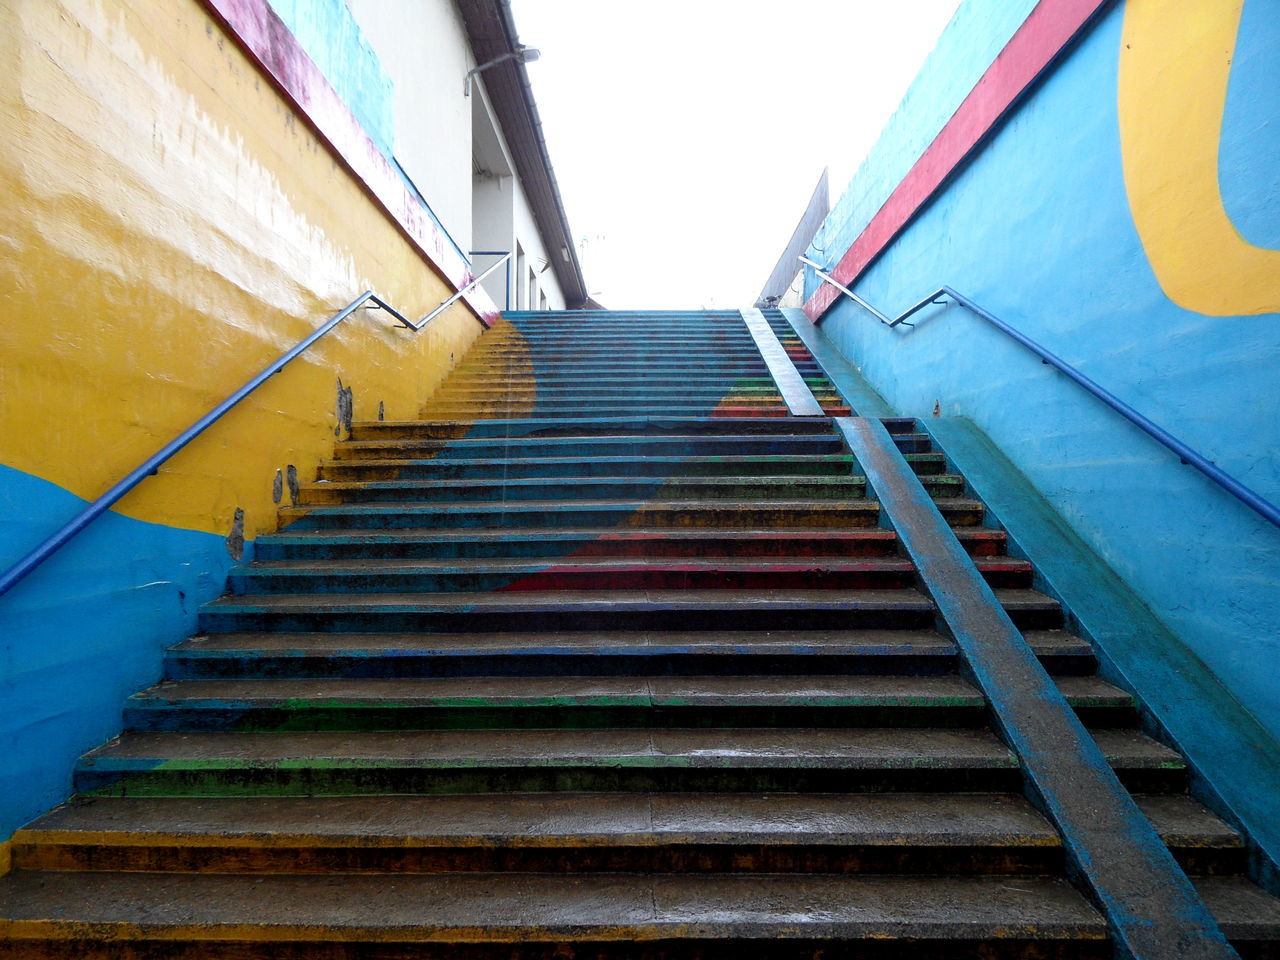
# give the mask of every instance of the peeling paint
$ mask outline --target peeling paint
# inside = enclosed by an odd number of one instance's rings
[[[237,563],[243,558],[245,545],[245,514],[242,508],[236,507],[231,530],[226,540],[228,553]]]
[[[353,391],[351,387],[344,387],[342,380],[339,376],[337,381],[336,416],[338,422],[334,430],[335,436],[341,438],[344,430],[348,438],[350,436],[354,402]]]

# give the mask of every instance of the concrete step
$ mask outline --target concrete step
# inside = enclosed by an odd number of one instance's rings
[[[957,670],[956,645],[933,630],[789,630],[757,631],[749,628],[738,631],[637,631],[464,634],[218,633],[195,636],[171,648],[165,659],[167,679],[248,677],[387,678],[486,676],[544,677],[738,675],[783,676],[816,674],[941,675]],[[1097,667],[1089,644],[1071,633],[1058,630],[1026,632],[1027,641],[1047,670],[1057,675],[1090,675]]]
[[[605,379],[586,386],[580,379],[572,377],[552,377],[539,374],[536,379],[536,386],[539,390],[578,389],[597,389],[600,393],[615,389],[650,388],[664,390],[669,389],[721,387],[727,380],[717,375],[696,375],[674,376],[638,375]],[[476,372],[471,376],[456,379],[457,386],[479,388],[486,387],[505,388],[518,382],[505,375]],[[763,389],[776,390],[776,382],[768,375],[759,375],[732,379],[733,386],[745,389]],[[831,390],[835,388],[825,376],[812,376],[804,379],[810,387]]]
[[[428,405],[427,412],[434,416],[467,419],[503,418],[514,415],[535,414],[542,417],[576,419],[594,412],[606,415],[648,414],[653,415],[708,416],[727,419],[749,417],[774,417],[791,422],[790,412],[784,405],[747,401],[702,402],[692,401],[640,404],[621,398],[611,403],[535,404],[523,402],[471,403],[456,403],[444,402]],[[821,404],[824,416],[850,416],[851,408],[830,403]]]
[[[78,793],[100,796],[330,796],[570,791],[755,792],[1016,792],[1022,788],[1017,758],[985,728],[873,728],[493,730],[206,733],[128,732],[85,755],[77,764],[73,786]],[[1129,788],[1150,793],[1179,793],[1186,788],[1185,764],[1177,754],[1135,730],[1099,730],[1092,733],[1118,776]]]
[[[433,455],[465,459],[502,459],[506,457],[563,456],[692,456],[762,454],[839,454],[845,452],[842,443],[834,434],[787,436],[753,435],[621,436],[551,436],[502,438],[490,436],[451,439],[437,438],[349,441],[335,444],[335,459],[373,456],[378,458]]]
[[[289,531],[328,529],[431,529],[544,527],[550,521],[563,528],[609,525],[617,527],[708,527],[748,529],[763,527],[865,527],[877,524],[879,504],[868,500],[795,501],[773,500],[730,501],[726,500],[653,500],[512,501],[469,504],[385,503],[281,508],[281,525]],[[950,498],[941,502],[964,525],[977,525],[980,504]],[[972,517],[972,524],[962,522]]]
[[[468,357],[464,364],[481,362],[532,361],[540,366],[545,363],[571,365],[598,362],[651,364],[659,369],[672,365],[701,362],[707,365],[732,364],[764,364],[760,353],[753,342],[734,339],[703,345],[707,350],[700,359],[694,352],[691,344],[658,343],[650,345],[633,345],[601,340],[589,342],[575,340],[567,342],[533,341],[527,339],[519,343],[493,344],[477,357]]]
[[[295,960],[304,956],[355,957],[418,956],[540,958],[563,955],[646,960],[681,955],[720,960],[748,955],[768,960],[842,954],[876,959],[909,954],[921,960],[982,956],[994,960],[1029,956],[1101,959],[1112,954],[1101,915],[1065,881],[1032,877],[903,878],[772,875],[569,875],[554,877],[527,874],[266,876],[202,874],[17,872],[0,882],[0,936],[10,938],[26,956],[45,960],[172,956],[233,956],[240,960]],[[1243,920],[1229,931],[1248,936],[1260,922]],[[1219,896],[1240,913],[1239,897]]]
[[[569,502],[578,499],[598,500],[643,497],[684,500],[727,498],[734,499],[859,499],[865,497],[866,483],[862,476],[820,476],[781,474],[721,477],[681,476],[653,477],[637,476],[557,477],[423,480],[407,479],[376,481],[327,481],[300,485],[298,505],[428,501],[435,503],[481,502],[508,499],[521,501],[550,500]],[[962,488],[962,481],[955,477],[930,477],[927,482],[934,496],[956,495]]]
[[[649,369],[662,376],[668,376],[676,372],[717,373],[735,375],[768,376],[768,368],[758,353],[733,357],[675,355],[660,359],[651,357],[604,354],[583,358],[567,357],[543,358],[529,350],[517,350],[505,355],[492,353],[468,359],[454,369],[454,376],[465,377],[471,373],[503,371],[532,374],[536,363],[537,373],[555,376],[572,376],[619,373],[642,374]],[[823,372],[816,364],[798,364],[803,374],[817,376]]]
[[[511,458],[500,460],[427,459],[423,460],[323,460],[318,469],[319,478],[328,481],[470,479],[553,477],[618,477],[627,476],[663,479],[670,477],[745,477],[765,475],[850,477],[855,473],[852,457],[846,454],[806,454],[790,456],[764,454],[733,457],[729,456],[574,457]],[[931,461],[919,466],[934,466]]]
[[[231,569],[227,586],[232,595],[313,592],[317,594],[522,591],[609,590],[889,589],[913,587],[917,581],[916,569],[908,558],[895,556],[840,558],[713,558],[547,556],[509,559],[415,559],[374,557],[349,560],[291,560],[260,562]],[[974,560],[987,582],[994,587],[1030,588],[1033,568],[1024,560],[1008,557],[981,557]]]
[[[646,397],[657,399],[686,399],[727,396],[769,398],[778,396],[779,392],[775,383],[756,377],[750,381],[688,382],[679,384],[674,377],[669,384],[657,385],[649,378],[630,380],[612,380],[601,383],[566,380],[549,383],[540,378],[533,382],[516,382],[500,379],[484,382],[469,379],[445,387],[433,397],[433,402],[444,399],[456,400],[519,399],[598,401],[607,396]],[[815,378],[808,382],[814,394],[837,397],[833,386]]]
[[[645,630],[696,629],[925,629],[934,626],[935,612],[932,603],[915,589],[865,590],[652,590],[637,591],[605,590],[414,594],[277,594],[222,597],[201,607],[199,629],[212,632],[283,631],[402,632],[469,632],[638,629]],[[1035,590],[996,590],[996,594],[1013,621],[1024,629],[1056,629],[1062,626],[1062,611],[1057,602]]]
[[[431,419],[408,421],[354,421],[351,426],[351,440],[425,439],[436,438],[523,438],[589,436],[619,437],[632,436],[650,437],[714,435],[745,436],[815,436],[825,439],[837,436],[832,423],[824,418],[793,418],[781,423],[775,418],[750,418],[730,420],[709,417],[637,416],[602,417],[589,415],[572,421],[531,417],[492,420],[476,423]]]
[[[396,530],[352,533],[334,530],[289,531],[259,537],[255,542],[255,559],[262,562],[280,560],[386,558],[424,559],[570,557],[577,559],[592,557],[763,557],[802,559],[812,557],[867,557],[896,555],[898,538],[892,531],[879,528],[716,529],[712,528],[600,528],[581,529],[527,528],[504,530],[463,529],[430,531]],[[992,557],[1005,555],[1006,537],[1003,531],[980,528],[960,528],[955,531],[966,550],[973,556]]]
[[[860,675],[775,676],[733,676],[643,677],[297,678],[164,681],[128,699],[123,720],[127,730],[185,732],[330,731],[351,730],[618,729],[785,727],[978,727],[986,723],[986,701],[978,690],[956,676]],[[1137,719],[1132,696],[1095,677],[1062,677],[1058,687],[1087,724],[1094,727],[1133,725]]]
[[[788,455],[764,455],[732,456],[562,457],[511,458],[500,460],[442,458],[428,459],[359,459],[322,461],[318,468],[319,479],[332,481],[471,479],[553,477],[632,476],[660,479],[676,476],[756,476],[764,474],[798,476],[852,476],[855,472],[853,459],[847,454]],[[918,476],[933,478],[944,474],[945,463],[941,454],[912,454],[908,458]]]
[[[302,530],[339,529],[352,530],[493,528],[541,527],[552,520],[563,529],[608,525],[624,528],[711,528],[754,529],[764,527],[856,528],[874,526],[879,518],[879,503],[868,500],[666,500],[656,498],[649,500],[516,501],[481,503],[434,504],[419,502],[349,504],[281,508],[281,526],[292,532]],[[959,498],[944,498],[935,502],[949,522],[956,527],[976,527],[983,521],[982,503]]]
[[[1062,848],[1057,833],[1022,796],[1009,794],[516,794],[465,796],[268,798],[94,798],[64,805],[14,835],[11,861],[15,870],[170,871],[184,873],[292,873],[625,872],[1052,875],[1062,871]],[[1138,802],[1185,868],[1199,875],[1241,873],[1246,851],[1238,833],[1183,795],[1139,797]]]
[[[602,358],[585,358],[579,361],[565,360],[537,360],[530,354],[504,358],[487,358],[470,361],[454,369],[449,382],[461,382],[473,375],[505,375],[516,380],[538,376],[585,379],[644,376],[651,372],[658,377],[671,377],[684,374],[732,378],[769,376],[768,368],[762,359],[701,359],[654,361],[650,359]],[[823,376],[821,368],[815,363],[801,361],[792,363],[803,378]]]

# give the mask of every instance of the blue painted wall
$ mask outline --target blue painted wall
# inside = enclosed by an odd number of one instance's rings
[[[1181,308],[1165,297],[1149,265],[1130,214],[1121,164],[1117,104],[1117,76],[1124,6],[1117,3],[857,283],[856,291],[893,315],[946,282],[1059,354],[1273,502],[1280,500],[1280,315],[1212,317]],[[973,419],[1151,608],[1272,732],[1280,728],[1280,532],[1015,344],[954,305],[931,310],[914,331],[884,328],[844,298],[824,318],[822,328],[890,403],[904,414],[963,416]],[[815,242],[816,258],[833,262],[848,246],[1013,31],[1031,3],[969,0],[958,13],[885,133]],[[1274,52],[1280,27],[1280,7],[1262,0],[1248,0],[1233,71],[1221,147],[1224,200],[1242,232],[1257,244],[1280,246],[1280,86]]]
[[[232,561],[224,537],[134,520],[109,512],[5,596],[0,660],[0,841],[9,837],[14,829],[65,799],[71,793],[71,772],[78,756],[120,732],[124,699],[159,679],[162,649],[194,632],[198,606],[222,594]],[[85,506],[85,501],[48,482],[0,464],[0,568],[5,569],[50,532],[51,518],[68,519]]]

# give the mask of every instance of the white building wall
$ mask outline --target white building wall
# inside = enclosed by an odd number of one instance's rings
[[[516,290],[523,291],[522,301],[528,303],[529,268],[538,271],[560,252],[546,250],[521,186],[510,172],[515,169],[502,130],[497,131],[496,145],[486,126],[496,126],[483,83],[485,74],[479,74],[470,98],[463,96],[466,73],[475,66],[463,22],[452,0],[345,0],[394,85],[395,158],[426,199],[448,233],[465,253],[478,249],[516,250],[517,241],[527,254],[523,275],[512,277],[512,306],[516,301]],[[535,274],[537,289],[531,305],[536,309],[544,292],[550,309],[564,309],[564,297],[552,267]],[[500,270],[483,284],[497,304],[505,303],[507,281]],[[478,257],[474,266],[477,273],[492,263],[492,257]]]
[[[527,288],[529,272],[535,277],[538,292],[546,294],[549,309],[559,310],[565,308],[564,296],[559,286],[551,256],[560,256],[559,251],[552,251],[547,248],[537,230],[530,207],[521,187],[517,182],[515,186],[514,209],[514,228],[515,238],[526,253],[528,268],[522,281]],[[540,309],[536,295],[531,301],[529,309]]]
[[[394,85],[395,157],[429,203],[447,231],[464,251],[471,250],[471,103],[464,95],[464,77],[474,65],[463,22],[451,0],[347,0],[348,5]]]

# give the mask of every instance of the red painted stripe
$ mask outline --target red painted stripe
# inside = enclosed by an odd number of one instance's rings
[[[1026,89],[1038,78],[1109,0],[1041,0],[996,58],[939,133],[830,273],[843,284],[849,287],[906,226],[915,214],[939,191],[947,179],[1009,111]],[[823,284],[804,306],[811,320],[818,320],[841,294],[829,284]]]
[[[456,290],[472,278],[471,270],[420,204],[308,54],[265,0],[203,0],[206,6],[308,122],[323,141],[400,229],[433,269]],[[462,298],[487,326],[499,312],[483,288],[476,287]]]

